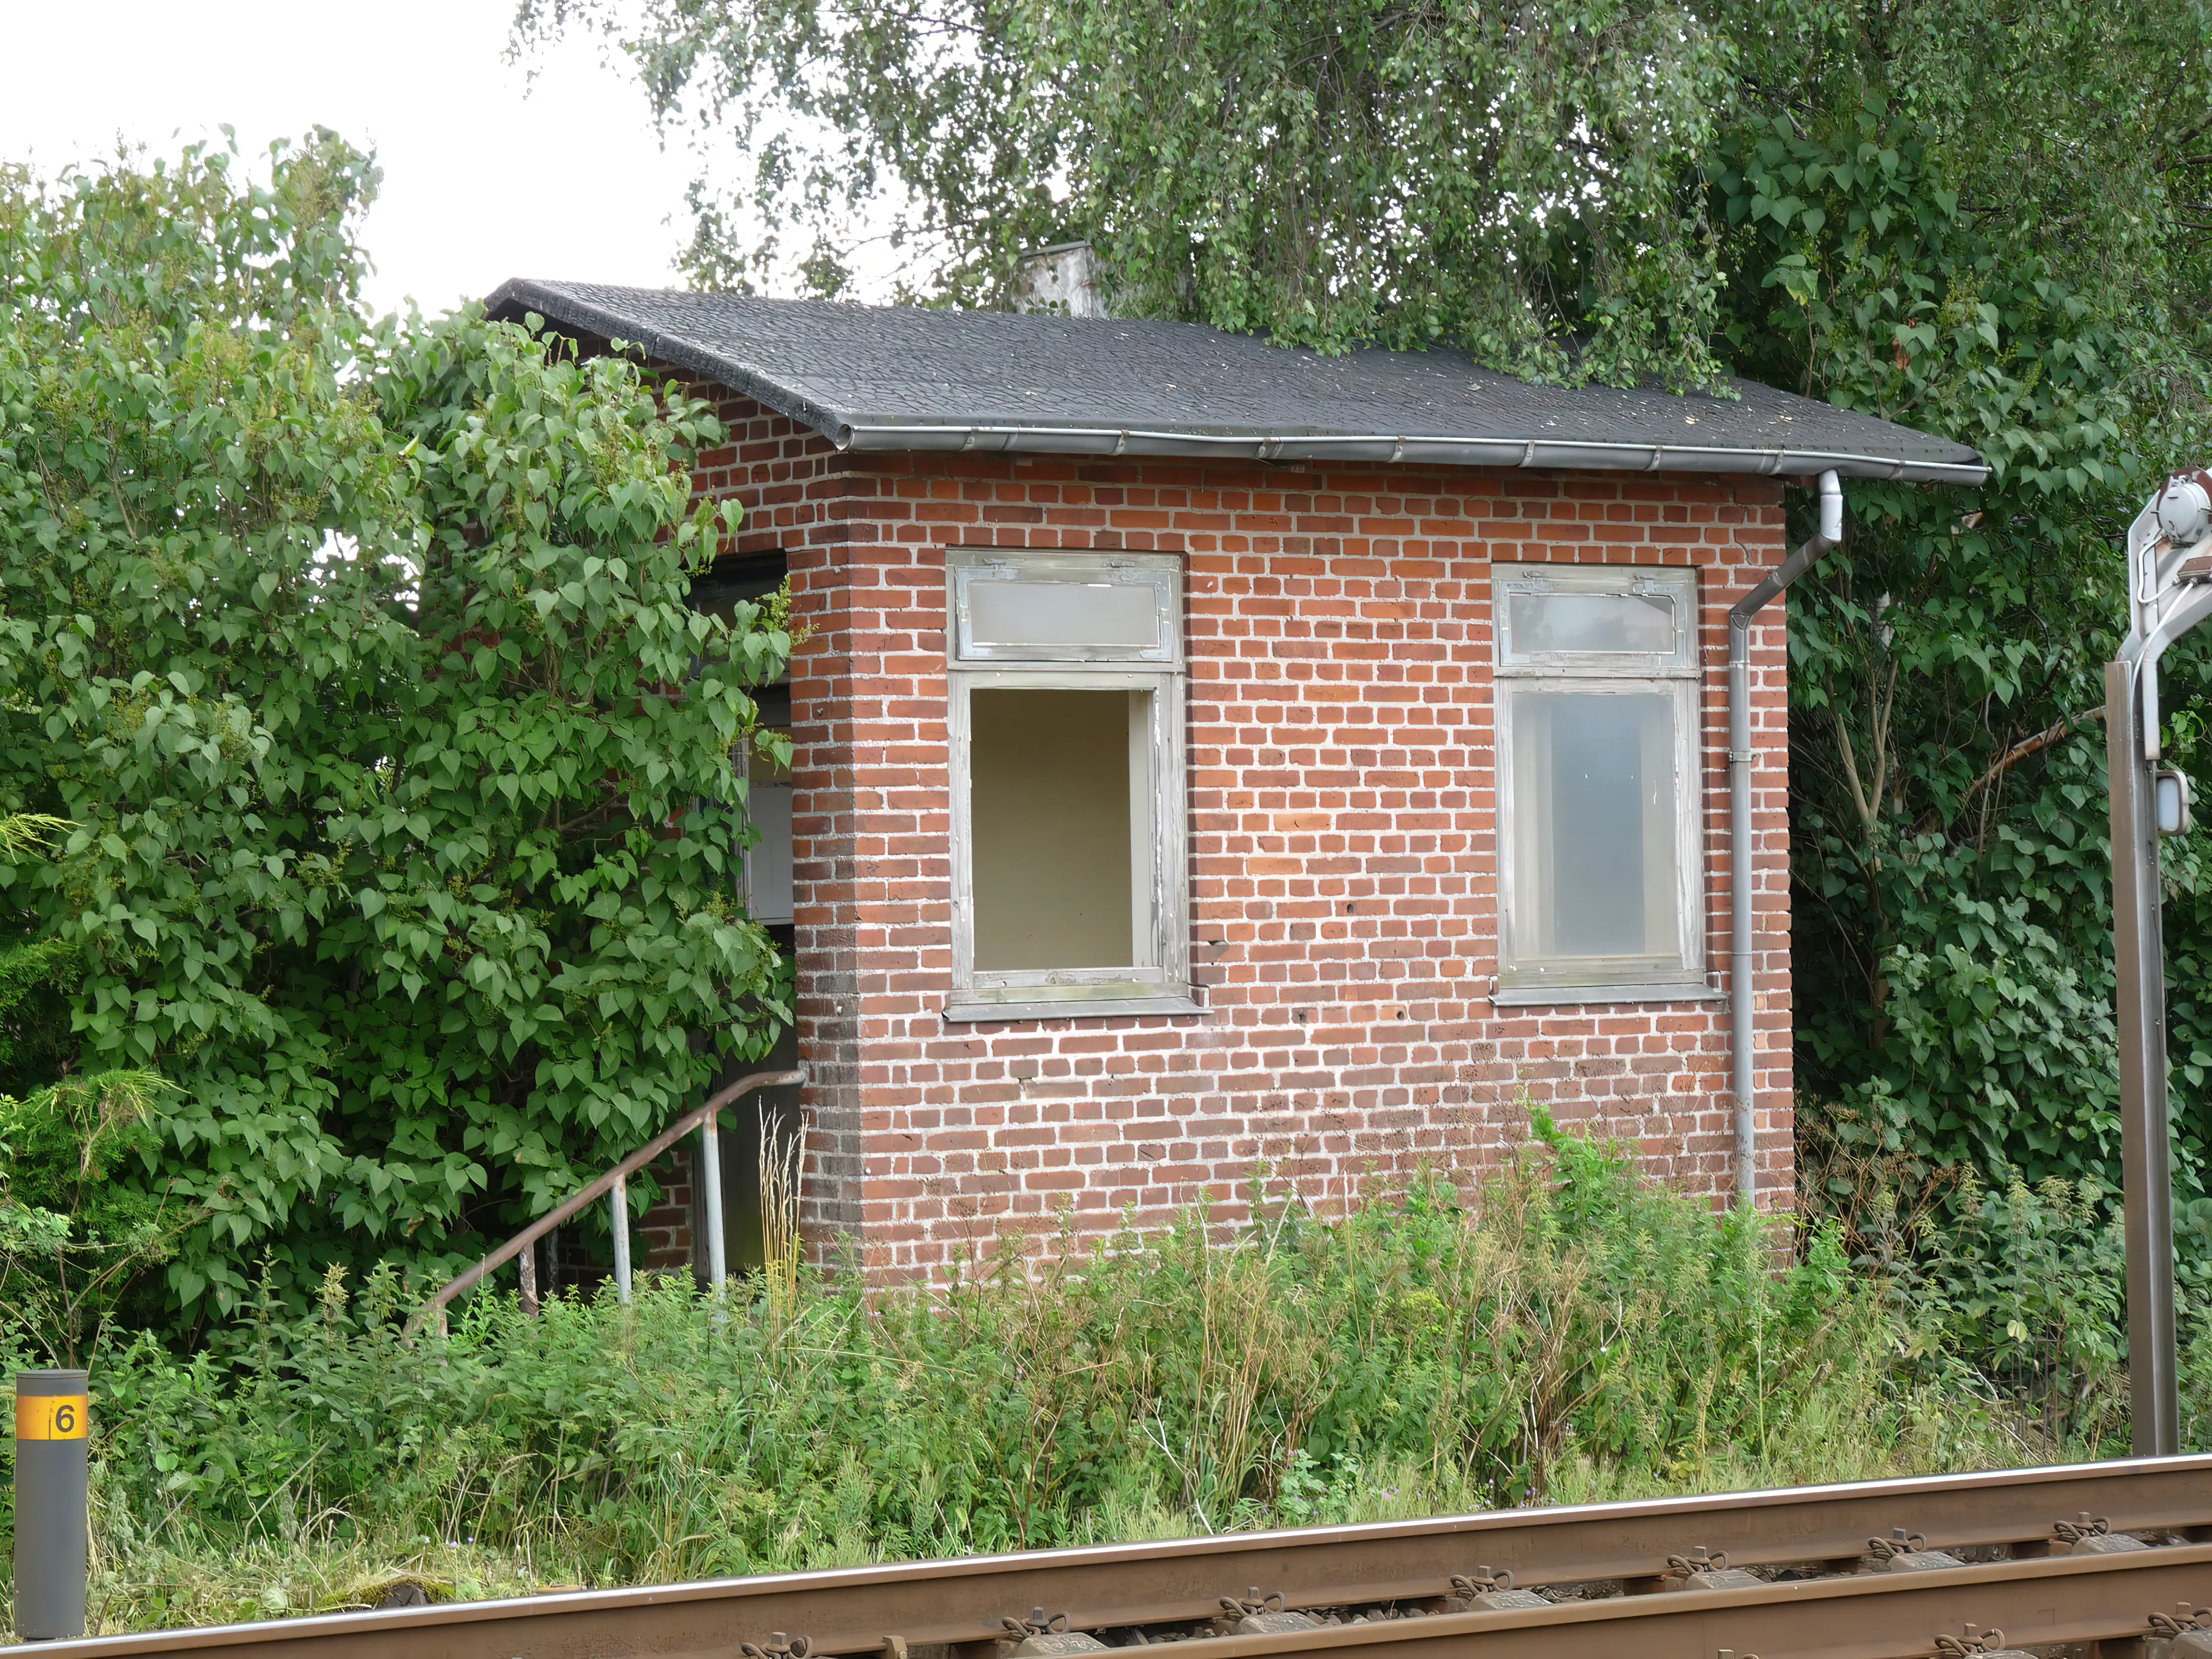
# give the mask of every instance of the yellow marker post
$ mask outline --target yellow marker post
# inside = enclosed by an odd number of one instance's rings
[[[27,1641],[72,1638],[84,1634],[87,1577],[86,1551],[89,1419],[88,1375],[84,1370],[20,1371],[15,1377],[15,1607],[18,1635]]]
[[[89,1397],[82,1394],[38,1396],[19,1394],[16,1403],[16,1438],[27,1441],[81,1440],[89,1437]]]

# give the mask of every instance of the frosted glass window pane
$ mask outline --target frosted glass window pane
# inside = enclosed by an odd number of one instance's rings
[[[1121,690],[977,689],[969,695],[974,965],[979,971],[1133,966],[1134,962],[1131,823],[1132,699],[1147,695]]]
[[[1676,649],[1676,598],[1670,593],[1565,592],[1513,592],[1509,594],[1509,634],[1514,653],[1628,653],[1671,654]]]
[[[971,580],[965,586],[969,643],[980,647],[1113,647],[1148,650],[1160,641],[1160,594],[1152,584]]]
[[[1680,955],[1677,841],[1676,700],[1667,693],[1583,693],[1529,690],[1513,696],[1514,902],[1516,955],[1524,959],[1676,957]]]
[[[787,782],[752,782],[749,788],[748,813],[760,834],[759,842],[744,853],[744,885],[751,919],[764,924],[789,924],[794,918],[793,816],[793,786]]]

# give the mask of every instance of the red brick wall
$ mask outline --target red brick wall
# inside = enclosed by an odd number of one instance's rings
[[[1319,1206],[1340,1206],[1370,1180],[1401,1181],[1425,1160],[1468,1176],[1522,1137],[1528,1100],[1636,1142],[1651,1170],[1715,1196],[1731,1188],[1727,1003],[1493,1008],[1497,902],[1489,576],[1492,559],[1693,564],[1702,574],[1709,977],[1725,987],[1729,862],[1725,767],[1726,609],[1785,552],[1778,484],[1625,474],[839,453],[817,434],[725,397],[732,445],[701,459],[699,488],[745,503],[743,550],[782,549],[809,635],[793,666],[800,1038],[811,1088],[807,1218],[815,1231],[858,1231],[874,1274],[931,1274],[1011,1235],[1037,1241],[1070,1206],[1079,1234],[1164,1224],[1205,1193],[1223,1224],[1237,1222],[1255,1169]],[[1193,963],[1206,1014],[946,1024],[951,911],[945,739],[945,550],[956,546],[1112,548],[1181,553],[1187,567]],[[1775,605],[1753,636],[1760,1191],[1786,1205],[1792,1176],[1783,608]]]
[[[660,1199],[632,1224],[631,1247],[634,1269],[643,1272],[678,1273],[694,1266],[695,1249],[691,1147],[688,1141],[666,1153],[649,1171],[660,1187]]]

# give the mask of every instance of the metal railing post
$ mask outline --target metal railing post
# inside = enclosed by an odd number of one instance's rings
[[[626,1304],[631,1300],[632,1278],[625,1180],[617,1175],[611,1188],[611,1222],[613,1243],[615,1275],[618,1301]]]
[[[499,1267],[550,1237],[560,1225],[605,1195],[611,1194],[611,1228],[616,1250],[616,1277],[619,1298],[628,1302],[630,1290],[629,1249],[626,1196],[626,1177],[649,1166],[732,1102],[761,1089],[805,1085],[808,1074],[803,1066],[783,1071],[750,1073],[732,1082],[601,1176],[438,1290],[409,1320],[403,1334],[409,1342],[425,1323],[434,1322],[441,1336],[447,1332],[447,1305]]]
[[[520,1307],[526,1316],[535,1318],[540,1309],[537,1267],[537,1246],[534,1242],[518,1255],[517,1261],[520,1278]]]
[[[726,1242],[723,1224],[723,1203],[719,1152],[718,1113],[710,1113],[702,1120],[701,1134],[709,1285],[718,1295],[724,1287],[726,1278]]]

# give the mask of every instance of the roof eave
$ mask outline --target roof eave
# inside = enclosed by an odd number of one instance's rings
[[[1614,443],[1556,439],[1461,438],[1416,434],[1210,433],[1154,429],[996,424],[901,423],[842,419],[841,447],[860,451],[975,451],[1112,456],[1124,454],[1287,461],[1338,460],[1498,467],[1806,477],[1829,471],[1850,477],[1977,486],[1990,476],[1987,465],[1804,449],[1750,449],[1693,445]]]
[[[819,432],[842,448],[868,452],[971,451],[1109,456],[1123,454],[1286,461],[1339,460],[1499,467],[1806,477],[1832,470],[1850,477],[1977,486],[1990,471],[1980,462],[1942,462],[1811,449],[1752,449],[1700,445],[1613,443],[1544,437],[1474,439],[1434,434],[1175,430],[1005,423],[908,422],[860,416],[823,404],[790,384],[690,337],[641,324],[586,301],[567,289],[526,278],[503,283],[485,302],[487,312],[535,311],[556,325],[635,345],[649,356],[736,392]]]
[[[484,301],[488,315],[518,308],[539,313],[562,328],[580,329],[641,349],[647,356],[675,365],[817,430],[842,447],[847,442],[844,424],[838,412],[813,400],[757,368],[740,363],[689,337],[647,326],[580,299],[566,291],[526,279],[510,279]]]

